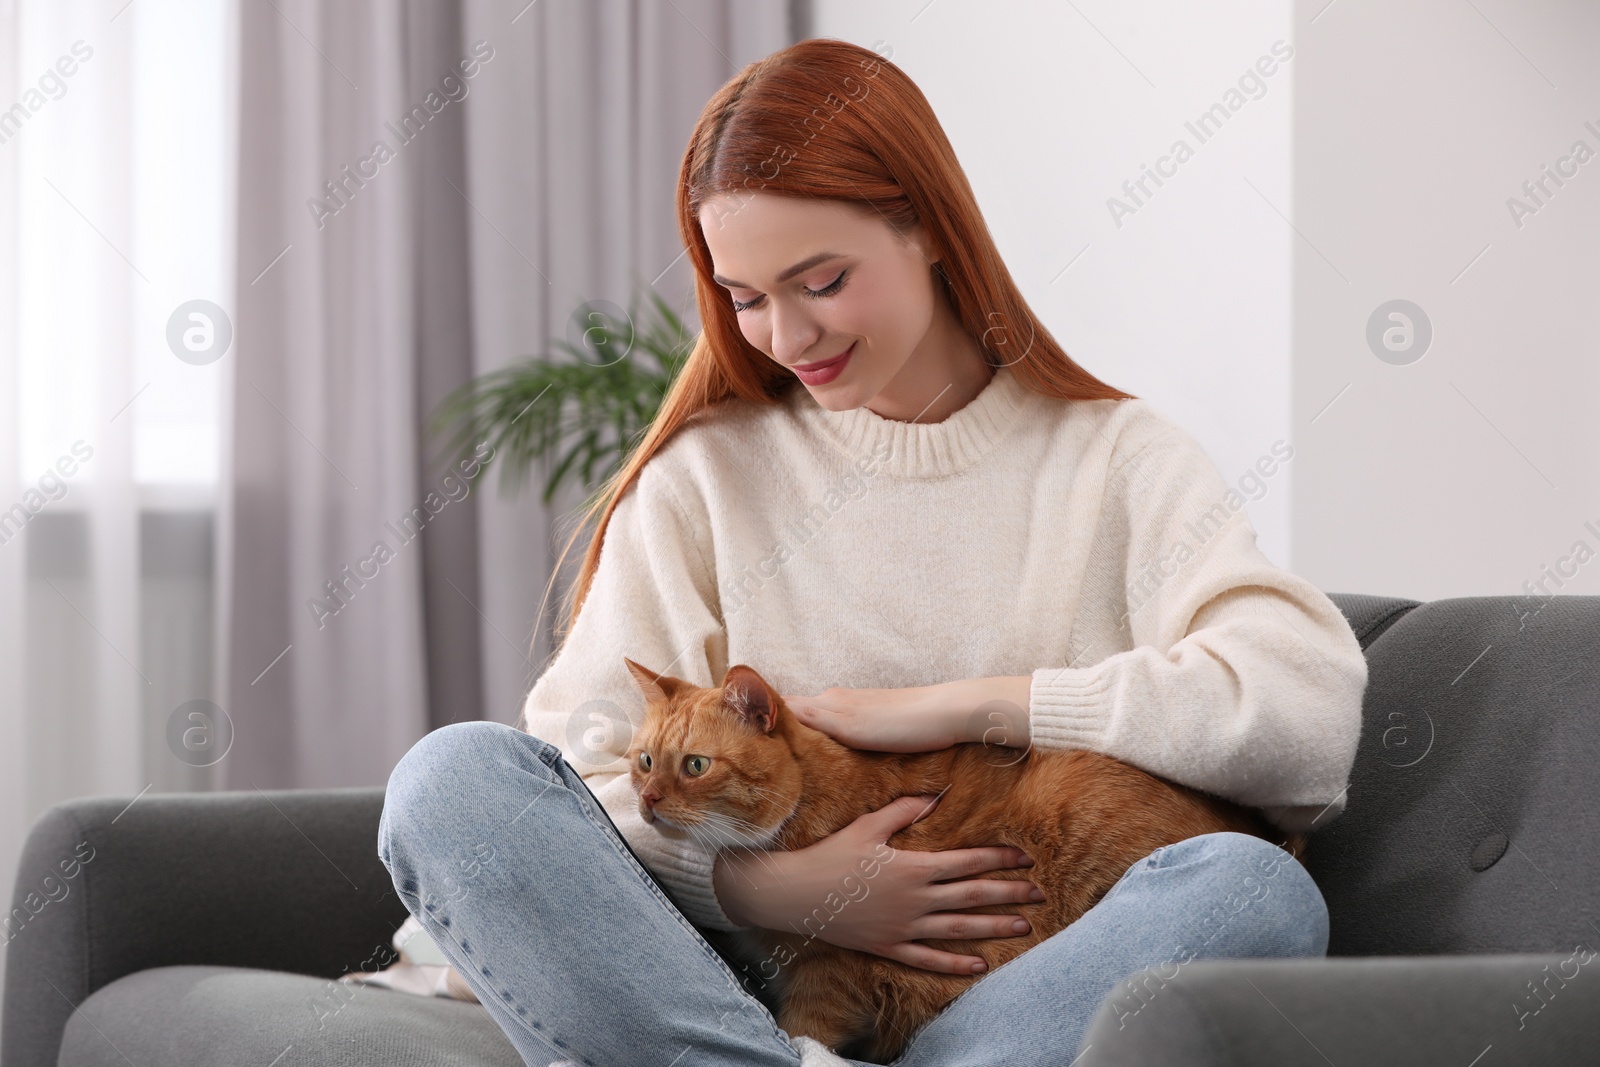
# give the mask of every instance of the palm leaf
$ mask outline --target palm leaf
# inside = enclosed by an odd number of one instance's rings
[[[648,318],[641,321],[633,306],[621,316],[585,304],[574,312],[573,324],[582,326],[582,347],[565,340],[552,340],[552,350],[472,379],[445,396],[429,417],[428,437],[443,441],[443,461],[453,466],[469,458],[483,442],[494,448],[486,467],[499,466],[501,496],[515,496],[526,483],[531,466],[540,462],[549,464],[541,499],[548,505],[566,481],[575,479],[591,492],[621,467],[647,430],[690,351],[693,339],[668,303],[652,290],[648,291]],[[573,358],[558,361],[557,352]]]

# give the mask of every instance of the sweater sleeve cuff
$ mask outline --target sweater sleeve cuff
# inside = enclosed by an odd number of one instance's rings
[[[716,898],[712,878],[716,854],[693,840],[676,841],[665,837],[643,821],[638,812],[636,795],[628,775],[619,775],[594,793],[620,834],[646,869],[666,888],[668,895],[682,914],[698,927],[727,931],[743,929],[728,918]]]
[[[1108,672],[1098,667],[1082,668],[1047,667],[1034,670],[1031,677],[1028,717],[1030,743],[1043,750],[1074,749],[1103,750],[1113,708],[1113,695]]]

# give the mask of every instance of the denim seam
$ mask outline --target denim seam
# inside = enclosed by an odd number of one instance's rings
[[[396,885],[397,893],[416,901],[418,906],[412,913],[426,926],[430,925],[444,932],[452,943],[460,950],[463,958],[470,960],[483,983],[510,1018],[515,1018],[525,1031],[538,1037],[548,1048],[555,1059],[568,1059],[576,1053],[571,1047],[564,1049],[554,1044],[552,1037],[532,1025],[517,1006],[511,1004],[483,972],[471,953],[465,949],[449,927],[440,923],[434,916],[432,911],[423,906],[420,898]],[[439,937],[431,928],[427,933],[437,941]],[[593,1063],[586,1057],[580,1057],[586,1063]]]
[[[1156,860],[1160,853],[1169,846],[1162,846],[1143,858],[1134,861],[1100,899],[1098,903],[1111,898],[1124,886],[1130,876],[1139,870],[1153,869],[1157,865]]]
[[[639,874],[641,882],[654,894],[668,912],[684,927],[708,958],[720,968],[731,988],[761,1011],[768,1021],[773,1035],[790,1053],[796,1052],[789,1036],[778,1024],[770,1009],[744,987],[742,982],[723,958],[660,888],[651,875],[625,845],[619,846],[620,833],[607,821],[603,824],[582,800],[575,796],[580,809],[617,853],[632,865]],[[538,757],[556,776],[561,785],[571,791],[551,757],[561,758],[560,750],[546,742],[535,749]]]

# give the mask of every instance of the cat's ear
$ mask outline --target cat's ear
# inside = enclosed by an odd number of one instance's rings
[[[670,698],[680,684],[680,680],[667,675],[660,675],[624,656],[624,663],[648,702],[665,702]]]
[[[749,724],[764,733],[770,733],[775,726],[776,711],[774,698],[768,685],[755,670],[741,663],[728,669],[723,682],[723,703],[727,708]]]

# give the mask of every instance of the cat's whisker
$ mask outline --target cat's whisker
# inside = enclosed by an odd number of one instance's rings
[[[697,843],[705,846],[714,851],[720,850],[720,843],[709,838],[701,832],[701,828],[697,825],[690,825],[685,828],[690,837]]]
[[[756,852],[759,861],[776,880],[781,881],[787,881],[776,868],[773,862],[767,855],[764,849]]]
[[[725,847],[737,843],[729,839],[725,831],[713,826],[708,826],[704,823],[686,826],[689,834],[696,842],[705,846],[712,851],[720,851]]]
[[[766,832],[765,827],[759,827],[743,817],[730,815],[724,811],[706,811],[706,822],[716,821],[718,825],[724,825],[742,833],[750,833],[750,835],[761,835]]]
[[[771,799],[781,810],[791,810],[795,803],[793,798],[785,796],[773,790],[763,787],[753,785],[749,787],[753,792]]]
[[[764,829],[738,817],[718,812],[706,812],[704,821],[689,829],[693,832],[704,829],[716,835],[710,839],[697,833],[693,834],[699,842],[715,850],[725,846],[750,847],[747,843],[751,837],[759,837],[765,833]],[[764,849],[753,849],[760,863],[777,879],[782,877]]]
[[[756,859],[767,871],[776,882],[787,882],[786,878],[779,872],[765,850],[753,850]],[[754,879],[745,874],[745,881],[753,886],[756,884]]]
[[[778,877],[778,872],[773,862],[768,855],[768,848],[764,846],[760,846],[746,845],[758,858],[771,874]]]
[[[718,845],[739,845],[738,827],[725,816],[719,813],[705,812],[701,821],[695,824],[695,828],[701,829],[711,834]]]
[[[701,832],[702,826],[689,827],[692,836],[699,842],[713,851],[720,851],[722,847],[730,845],[744,847],[741,842],[724,833],[706,834]],[[765,850],[753,849],[757,859],[776,880],[784,880],[772,861],[766,854]],[[754,886],[756,881],[735,867],[736,872],[748,883]]]
[[[763,836],[766,830],[747,820],[721,812],[706,812],[705,822],[713,824],[728,834],[728,843],[733,844],[743,844],[742,838]]]

